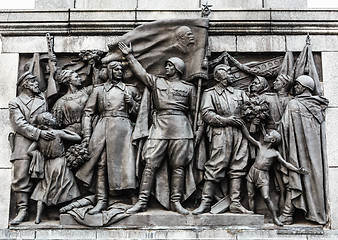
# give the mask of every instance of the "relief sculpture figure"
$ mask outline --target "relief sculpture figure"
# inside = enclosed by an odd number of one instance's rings
[[[152,95],[154,108],[153,121],[148,138],[143,149],[143,158],[146,163],[143,173],[140,185],[140,191],[138,201],[127,213],[133,213],[145,211],[154,183],[156,171],[158,170],[167,155],[170,166],[172,170],[170,196],[171,210],[187,216],[189,213],[181,204],[184,188],[185,174],[186,166],[191,162],[193,154],[193,138],[192,123],[189,119],[189,115],[194,112],[195,106],[196,90],[193,84],[182,81],[180,77],[184,74],[185,66],[184,62],[180,58],[174,57],[168,59],[165,64],[166,76],[155,76],[147,73],[140,63],[134,57],[131,53],[132,49],[120,41],[119,47],[127,59],[133,72],[149,89]]]
[[[310,76],[302,75],[295,80],[294,92],[295,98],[289,101],[281,121],[279,129],[283,139],[283,151],[285,151],[284,159],[296,167],[303,167],[308,170],[309,174],[301,176],[292,171],[287,171],[286,192],[285,203],[282,214],[279,219],[284,224],[293,224],[293,214],[296,208],[305,211],[305,219],[324,225],[327,221],[327,207],[325,199],[327,198],[327,162],[325,132],[325,120],[324,111],[328,105],[328,100],[321,96],[316,96],[312,94],[315,84],[313,79]]]
[[[216,185],[219,182],[228,175],[230,188],[230,212],[237,213],[253,213],[244,208],[240,202],[242,179],[246,176],[248,159],[248,141],[243,135],[241,129],[243,122],[240,117],[240,107],[248,98],[244,91],[236,89],[230,86],[232,81],[232,77],[229,72],[231,67],[223,64],[215,66],[214,73],[214,77],[217,82],[215,86],[206,90],[202,97],[201,110],[203,120],[209,125],[207,131],[210,144],[210,158],[206,163],[204,177],[205,181],[202,194],[202,200],[200,206],[192,212],[195,214],[200,214],[210,211]]]
[[[63,142],[64,140],[81,142],[81,137],[77,134],[68,130],[56,130],[57,122],[54,116],[50,112],[39,113],[36,119],[36,122],[39,129],[51,131],[56,138],[50,141],[42,139],[32,143],[28,150],[28,154],[35,158],[35,162],[44,161],[44,178],[38,182],[30,198],[37,201],[37,213],[35,223],[38,224],[41,222],[41,215],[45,206],[56,205],[70,201],[80,196],[80,192],[75,180],[74,176],[70,169],[66,166],[65,149]]]
[[[133,127],[130,118],[136,116],[139,108],[139,104],[141,97],[140,93],[136,87],[123,83],[123,70],[121,62],[113,61],[108,64],[108,70],[109,80],[104,84],[95,86],[90,96],[84,109],[83,126],[83,143],[88,145],[88,150],[91,155],[90,160],[83,165],[76,173],[76,177],[89,186],[96,180],[96,206],[87,213],[90,214],[96,214],[107,208],[109,193],[114,191],[127,190],[131,197],[137,186],[135,157],[136,151],[132,143],[132,135]],[[99,118],[96,125],[92,126],[93,116],[98,114]],[[97,180],[92,176],[96,174]]]
[[[17,84],[21,92],[18,97],[15,98],[9,102],[9,110],[11,125],[15,132],[10,134],[10,141],[12,149],[11,161],[14,169],[14,173],[12,181],[12,189],[15,194],[16,206],[18,210],[17,216],[9,223],[12,225],[16,225],[28,220],[28,202],[33,186],[29,172],[31,158],[28,154],[28,149],[32,142],[40,139],[51,140],[55,138],[55,136],[51,131],[38,129],[35,124],[35,120],[38,114],[47,111],[47,105],[45,97],[38,87],[38,82],[36,76],[29,72],[25,72],[18,80]]]
[[[59,126],[60,127],[74,132],[81,136],[82,136],[82,126],[81,124],[83,112],[85,105],[93,88],[92,86],[82,88],[82,80],[76,72],[72,70],[62,70],[58,78],[59,83],[63,84],[67,86],[67,90],[66,94],[59,98],[54,105],[51,111],[56,118]]]
[[[272,130],[264,136],[262,143],[256,140],[250,136],[249,132],[243,123],[242,129],[244,136],[257,148],[257,152],[254,164],[251,167],[247,176],[246,175],[247,183],[249,209],[254,212],[255,210],[255,204],[254,200],[255,192],[255,187],[257,187],[260,191],[264,201],[268,209],[272,215],[273,220],[276,225],[281,226],[283,225],[279,220],[273,203],[270,197],[270,193],[269,182],[270,182],[269,171],[273,164],[275,159],[276,159],[284,166],[288,169],[297,173],[302,174],[308,174],[307,170],[302,167],[301,168],[297,168],[292,165],[284,160],[281,155],[274,147],[278,146],[281,142],[281,136],[276,130]]]

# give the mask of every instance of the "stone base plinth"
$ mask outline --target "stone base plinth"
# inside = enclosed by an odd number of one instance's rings
[[[264,215],[233,214],[229,213],[221,214],[202,214],[197,216],[190,214],[186,216],[176,213],[168,211],[154,210],[150,210],[145,212],[126,216],[127,217],[113,224],[109,225],[111,227],[137,228],[152,227],[194,227],[198,226],[211,227],[240,226],[262,228],[264,224]],[[69,214],[61,214],[60,219],[60,224],[64,227],[78,225],[80,224]],[[99,215],[95,215],[88,219],[91,223],[95,219],[99,225],[96,226],[100,226],[101,218]],[[86,216],[87,219],[88,214]]]

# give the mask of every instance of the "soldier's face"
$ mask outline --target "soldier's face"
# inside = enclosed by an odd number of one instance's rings
[[[273,82],[274,88],[277,92],[278,91],[284,88],[285,87],[285,83],[279,78],[275,78],[277,79]]]
[[[217,81],[222,83],[225,86],[229,85],[228,84],[228,77],[229,77],[228,73],[224,70],[222,69],[220,69],[215,72],[215,77]]]
[[[28,89],[34,93],[37,94],[41,92],[39,88],[37,79],[35,78],[30,78],[32,79],[27,79],[24,84],[24,86],[27,90]]]
[[[114,68],[112,70],[113,79],[118,79],[118,80],[122,79],[123,75],[122,66],[119,65]]]
[[[306,88],[303,86],[298,82],[297,81],[294,87],[294,91],[295,95],[299,95],[303,93],[304,92]]]
[[[175,67],[171,62],[167,62],[165,67],[166,71],[166,75],[169,77],[173,76],[176,72],[176,68]]]

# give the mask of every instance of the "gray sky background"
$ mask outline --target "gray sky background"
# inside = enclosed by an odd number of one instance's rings
[[[34,9],[34,6],[35,0],[0,0],[0,9]],[[311,8],[338,8],[338,0],[308,0],[308,7]],[[208,2],[212,3],[212,0]]]

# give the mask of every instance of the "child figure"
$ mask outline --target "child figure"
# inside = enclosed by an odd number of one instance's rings
[[[38,224],[41,222],[41,216],[44,206],[56,205],[65,202],[72,200],[80,196],[80,192],[75,180],[74,175],[66,165],[65,150],[63,142],[63,139],[71,141],[80,141],[81,137],[77,134],[68,130],[58,130],[54,129],[57,122],[53,115],[47,111],[38,115],[36,119],[39,128],[45,130],[52,131],[55,136],[55,139],[48,141],[40,138],[38,142],[33,142],[28,150],[28,155],[33,155],[35,150],[39,150],[42,156],[45,160],[44,177],[36,186],[32,194],[31,199],[38,201],[37,204],[37,213],[35,223]]]
[[[255,186],[260,189],[261,194],[266,204],[268,209],[272,215],[274,223],[279,226],[283,226],[283,224],[278,220],[275,208],[273,203],[270,198],[269,181],[269,170],[273,164],[275,159],[276,159],[284,166],[290,170],[296,172],[300,174],[308,174],[308,171],[302,167],[301,168],[297,168],[291,164],[285,161],[281,155],[274,147],[279,145],[281,141],[281,137],[279,133],[275,130],[269,131],[271,132],[264,136],[263,143],[261,143],[253,138],[249,133],[246,127],[242,124],[242,130],[245,137],[254,145],[258,148],[254,164],[252,165],[246,178],[247,180],[247,185],[249,206],[249,210],[254,211],[254,204]]]

